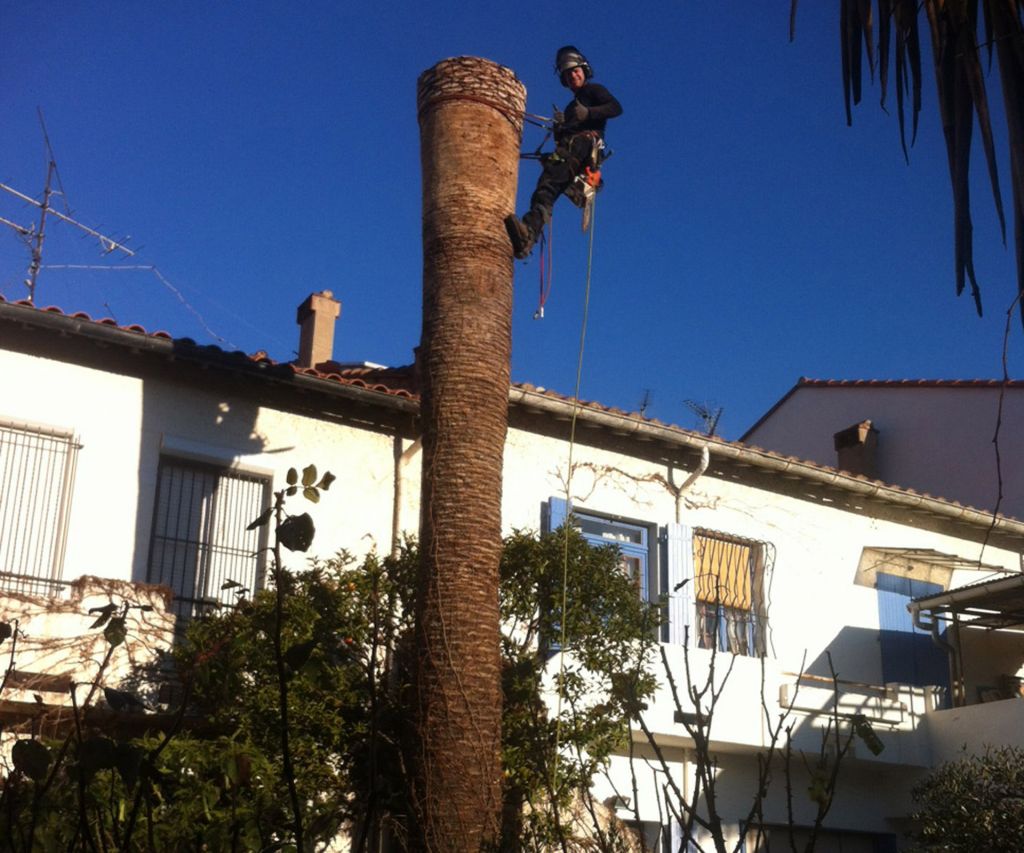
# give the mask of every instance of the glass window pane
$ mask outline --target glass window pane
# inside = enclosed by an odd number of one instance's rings
[[[263,478],[190,462],[164,458],[160,465],[154,515],[148,575],[149,582],[169,585],[175,597],[175,609],[179,616],[188,618],[208,608],[236,602],[238,591],[254,592],[262,585],[266,526],[252,531],[246,529],[249,523],[260,514],[264,506],[267,481]]]

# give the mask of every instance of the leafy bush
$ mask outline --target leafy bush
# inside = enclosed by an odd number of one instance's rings
[[[384,829],[401,844],[408,822],[405,769],[410,766],[410,650],[418,551],[410,542],[391,558],[372,554],[357,564],[344,553],[294,573],[274,570],[271,587],[189,627],[185,641],[174,650],[184,726],[119,744],[99,732],[72,733],[64,744],[22,739],[20,768],[4,782],[0,812],[0,850],[295,850],[294,787],[306,849],[321,849],[340,832],[348,832],[357,851]],[[656,636],[657,608],[641,601],[633,581],[621,571],[616,548],[592,549],[573,528],[540,537],[517,533],[506,541],[501,571],[506,849],[540,849],[573,832],[563,816],[586,795],[593,775],[627,736],[627,719],[638,711],[656,685],[644,667]],[[568,554],[562,711],[554,718],[552,641],[560,636],[564,555]],[[283,673],[287,696],[289,772],[283,749],[279,673]]]
[[[913,816],[917,826],[913,834],[919,850],[973,853],[980,851],[1015,853],[1024,849],[1024,750],[1012,747],[988,748],[984,755],[967,755],[959,760],[942,765],[914,789],[913,796],[919,807]]]

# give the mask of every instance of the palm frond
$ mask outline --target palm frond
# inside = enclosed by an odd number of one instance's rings
[[[878,21],[879,43],[878,49],[879,79],[881,91],[880,105],[884,111],[887,93],[889,54],[889,48],[891,36],[891,28],[893,17],[893,0],[878,0]]]
[[[984,5],[987,37],[990,45],[994,42],[996,47],[1009,141],[1013,203],[1018,293],[1024,293],[1024,29],[1021,19],[1024,8],[1024,0],[986,0]],[[1024,322],[1024,300],[1021,300],[1021,317]]]
[[[882,106],[885,110],[892,47],[901,146],[905,157],[909,161],[906,129],[907,95],[911,94],[911,147],[916,139],[921,105],[921,58],[919,11],[924,11],[930,31],[938,102],[946,145],[954,207],[954,263],[957,295],[962,293],[968,281],[978,314],[982,313],[981,295],[973,264],[973,227],[970,208],[969,171],[975,115],[978,125],[1001,234],[1005,245],[1006,227],[990,112],[980,48],[986,47],[991,69],[993,49],[998,61],[1010,150],[1018,292],[1024,293],[1024,24],[1024,0],[983,0],[985,42],[979,46],[979,0],[878,0],[878,63]],[[862,40],[872,76],[875,62],[872,38],[872,0],[839,0],[840,46],[846,123],[852,124],[852,107],[860,103],[862,91]],[[790,39],[794,38],[797,0],[790,0]],[[1021,300],[1021,316],[1024,321],[1024,300]]]

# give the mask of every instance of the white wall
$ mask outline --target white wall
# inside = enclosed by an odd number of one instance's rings
[[[1024,699],[1014,698],[957,708],[934,711],[927,717],[928,731],[933,746],[935,766],[947,761],[954,761],[967,755],[984,753],[988,746],[1010,745],[1020,748],[1024,747]]]
[[[0,351],[0,416],[76,429],[82,443],[72,511],[65,579],[91,573],[122,580],[144,578],[158,459],[162,451],[186,452],[273,477],[274,488],[282,487],[285,469],[313,463],[339,478],[317,507],[296,499],[297,511],[310,510],[319,531],[312,551],[326,557],[342,546],[358,553],[389,549],[394,492],[392,439],[374,430],[280,411],[202,387],[154,379],[141,380],[50,360]],[[804,666],[807,672],[827,676],[826,652],[831,652],[840,679],[878,685],[882,679],[876,590],[853,583],[863,547],[930,548],[974,560],[980,556],[979,546],[959,538],[705,475],[691,488],[679,505],[679,521],[772,544],[776,559],[769,579],[771,639],[766,695],[777,708],[780,687]],[[582,440],[575,446],[572,498],[577,509],[620,516],[660,527],[676,519],[676,501],[656,477],[669,475],[664,466],[585,445]],[[568,441],[512,429],[506,443],[503,500],[503,528],[539,529],[543,501],[566,493]],[[759,716],[760,670],[753,658],[738,661],[729,709],[719,726],[726,755],[763,745],[765,732]],[[914,733],[922,709],[909,700],[907,712],[877,723],[888,752],[878,760],[889,765],[919,766],[928,762]],[[420,452],[414,452],[403,472],[400,527],[411,534],[418,529]],[[869,820],[877,792],[870,788],[850,794],[869,805],[837,807],[838,826]],[[663,691],[651,713],[656,730],[679,741],[682,733],[672,719],[673,707]],[[988,546],[984,562],[1017,569],[1018,555]],[[736,755],[737,766],[736,779],[747,779],[751,758]],[[804,713],[799,725],[813,735],[818,724],[813,714]],[[811,434],[835,432],[821,413]],[[871,413],[841,417],[837,429]],[[669,650],[678,672],[680,649]],[[678,484],[687,472],[674,472]]]
[[[390,549],[393,486],[391,438],[374,431],[286,413],[181,383],[141,379],[0,350],[0,375],[3,379],[0,417],[72,429],[80,441],[63,579],[92,574],[122,580],[145,580],[158,462],[162,451],[212,461],[272,477],[274,489],[283,487],[286,469],[315,463],[321,471],[331,470],[338,479],[316,508],[299,497],[291,500],[295,513],[309,510],[318,526],[314,552],[327,557],[343,546],[361,554],[373,547]],[[417,516],[408,510],[409,501],[418,499],[418,465],[411,466],[404,523],[409,530],[416,530]]]

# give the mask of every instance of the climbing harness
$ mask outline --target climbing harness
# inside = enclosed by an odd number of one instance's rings
[[[596,195],[604,187],[600,165],[613,154],[598,134],[589,131],[584,134],[592,141],[591,149],[583,162],[583,171],[576,176],[562,194],[582,211],[581,230],[586,234],[591,228]],[[533,316],[536,321],[545,317],[545,305],[551,290],[553,275],[553,242],[550,223],[539,235],[539,249],[540,257],[538,306]],[[565,159],[558,150],[543,154],[541,150],[551,134],[550,130],[535,151],[530,153],[521,152],[521,159],[535,159],[542,162]]]

